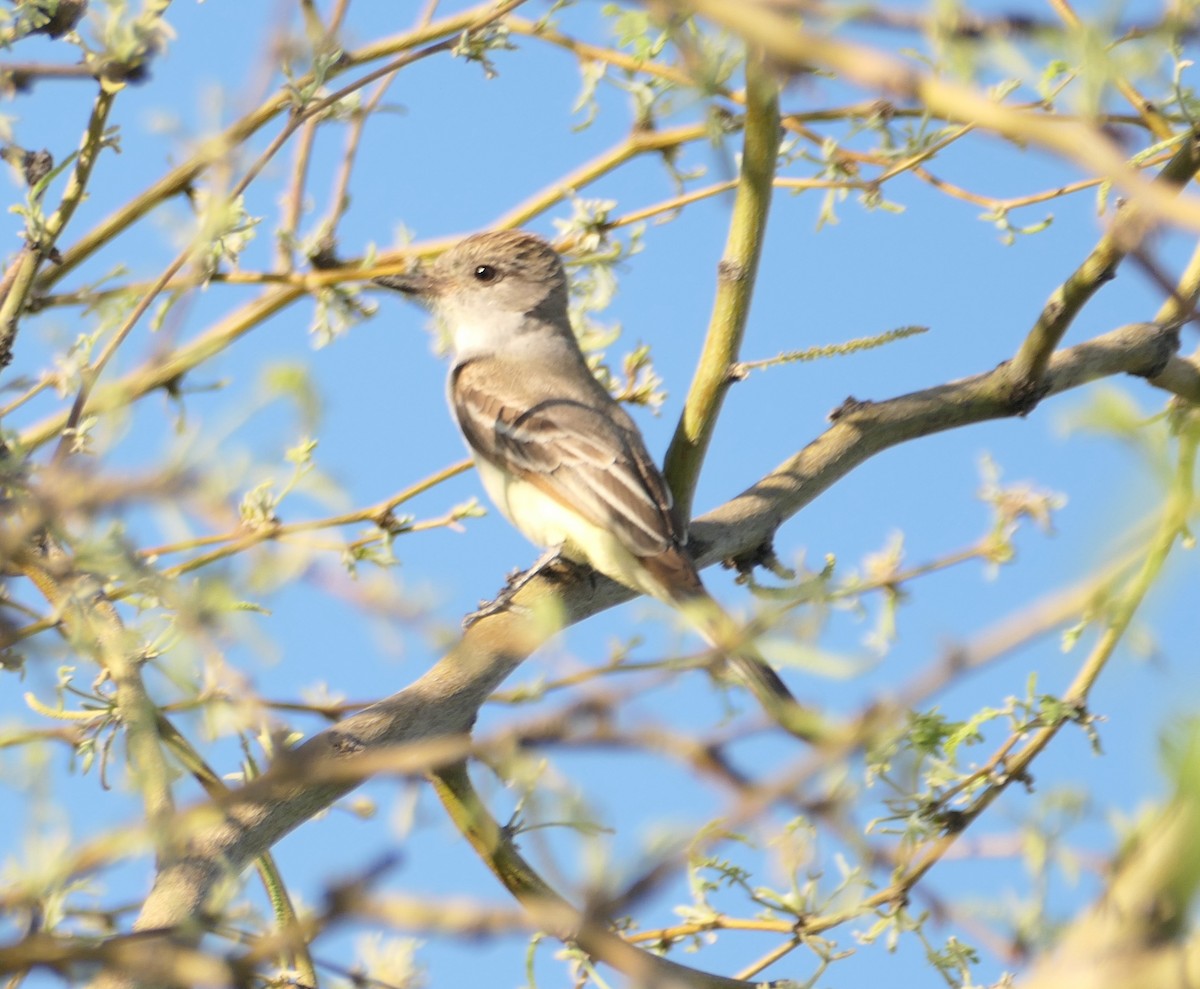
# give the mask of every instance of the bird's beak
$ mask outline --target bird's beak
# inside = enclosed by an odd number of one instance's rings
[[[433,277],[418,270],[407,274],[382,276],[371,279],[372,283],[397,291],[419,300],[427,300],[435,294],[435,283]]]

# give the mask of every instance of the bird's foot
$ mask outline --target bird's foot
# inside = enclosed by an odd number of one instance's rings
[[[506,584],[492,601],[481,601],[478,609],[466,615],[462,622],[464,629],[468,628],[482,619],[508,609],[511,605],[516,594],[535,577],[543,574],[554,579],[558,578],[562,570],[570,568],[574,565],[560,556],[558,549],[551,549],[538,558],[532,566],[525,570],[514,569],[506,576]]]

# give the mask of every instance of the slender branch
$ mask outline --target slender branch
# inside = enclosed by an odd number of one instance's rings
[[[302,212],[309,165],[319,122],[317,118],[311,116],[305,123],[296,146],[293,158],[291,182],[284,196],[284,214],[278,235],[277,252],[277,266],[284,271],[292,271],[295,267],[293,244],[296,238]]]
[[[1047,363],[1076,316],[1104,283],[1115,277],[1116,268],[1127,254],[1138,249],[1147,231],[1145,219],[1135,206],[1128,206],[1120,212],[1112,225],[1086,259],[1052,295],[1022,344],[1010,366],[1014,389],[1034,396]],[[1200,154],[1195,135],[1190,135],[1155,179],[1157,184],[1178,191],[1194,176],[1200,164]]]
[[[228,316],[190,343],[163,357],[155,359],[92,392],[86,410],[97,415],[124,407],[134,400],[156,390],[176,386],[186,374],[220,352],[271,315],[282,310],[305,294],[303,285],[288,285],[265,293]],[[21,444],[30,450],[60,435],[68,420],[68,412],[60,412],[49,416],[25,430],[20,437]]]
[[[251,533],[243,529],[191,539],[184,542],[148,548],[138,551],[143,558],[155,558],[165,555],[222,543],[227,543],[253,537],[251,545],[301,532],[307,532],[365,522],[371,522],[382,528],[387,528],[389,515],[403,503],[441,483],[470,469],[473,461],[466,459],[457,462],[403,489],[387,499],[365,508],[318,519],[283,524]]]
[[[346,141],[346,146],[330,199],[329,212],[324,222],[326,236],[333,237],[341,218],[350,206],[350,181],[361,138],[370,115],[377,107],[395,79],[395,73],[382,77],[378,85],[361,110],[350,123]]]
[[[685,88],[697,86],[696,81],[691,74],[677,67],[607,47],[596,46],[563,34],[543,21],[533,22],[517,16],[507,18],[506,23],[510,32],[542,41],[570,52],[580,62],[599,62],[619,68],[633,75],[654,77]],[[719,86],[716,93],[727,98],[736,98],[731,92]]]
[[[37,285],[38,292],[46,290],[116,236],[165,200],[184,192],[195,179],[215,163],[223,160],[231,149],[241,146],[260,129],[294,104],[290,90],[282,89],[258,107],[231,125],[216,138],[206,143],[203,151],[172,170],[134,199],[111,214],[63,253],[60,263],[43,274]],[[416,29],[371,43],[356,51],[349,52],[327,71],[328,79],[368,62],[402,53],[434,41],[486,26],[520,6],[526,0],[485,0],[473,7]],[[304,76],[293,84],[299,90],[317,81],[311,76]]]
[[[156,848],[159,867],[165,869],[174,859],[169,825],[176,809],[171,788],[173,776],[158,732],[159,712],[146,687],[141,673],[143,658],[138,637],[126,629],[112,603],[108,601],[97,580],[89,574],[76,572],[66,554],[52,544],[44,555],[28,549],[17,562],[69,627],[75,641],[91,645],[101,668],[109,675],[115,688],[115,710],[124,730],[131,778],[141,795],[150,833]]]
[[[56,242],[84,197],[92,170],[102,147],[109,114],[119,87],[107,87],[102,85],[98,91],[69,182],[58,207],[39,229],[30,229],[27,234],[29,239],[17,262],[16,267],[5,279],[5,294],[0,306],[0,369],[12,361],[14,343],[20,318],[40,267],[45,260],[54,255]]]
[[[709,129],[705,123],[681,126],[661,131],[636,130],[627,138],[614,147],[582,165],[503,214],[490,225],[497,229],[519,227],[584,187],[643,153],[670,150],[683,144],[709,138]]]
[[[214,537],[210,541],[228,540],[228,544],[164,570],[164,576],[174,578],[235,555],[263,542],[279,540],[295,534],[362,522],[373,522],[383,531],[387,531],[389,515],[396,507],[450,478],[465,472],[473,465],[469,459],[456,463],[410,486],[391,498],[365,509],[329,518],[278,525],[267,528]],[[439,520],[441,525],[449,524],[449,519]],[[364,541],[359,541],[356,546],[366,545]]]
[[[975,193],[938,177],[921,167],[915,167],[912,173],[941,192],[958,199],[987,208],[993,212],[1010,211],[1023,207],[1063,198],[1071,194],[1100,186],[1105,180],[1101,178],[1092,178],[1064,184],[1035,193],[1004,198],[998,198]]]
[[[666,455],[664,472],[683,518],[689,518],[695,487],[730,380],[729,372],[739,353],[749,313],[766,226],[779,147],[779,119],[778,90],[774,79],[758,54],[749,52],[746,63],[747,105],[742,161],[724,254],[718,268],[718,285],[708,331],[679,422]]]
[[[518,852],[511,838],[489,813],[470,782],[465,764],[458,763],[437,771],[431,778],[436,792],[455,825],[476,851],[484,863],[541,927],[562,941],[575,943],[593,958],[610,964],[637,985],[664,985],[710,989],[751,989],[752,983],[718,976],[684,966],[635,946],[612,931],[607,918],[576,910],[546,883]]]
[[[1173,128],[1170,121],[1149,101],[1142,96],[1125,76],[1117,76],[1112,83],[1138,114],[1147,129],[1159,140],[1164,140],[1172,136]],[[1067,0],[1048,0],[1050,6],[1068,27],[1080,33],[1088,30]]]
[[[26,62],[2,62],[0,66],[0,78],[7,88],[22,89],[37,80],[61,79],[94,80],[104,71],[102,65],[81,63],[63,64]]]

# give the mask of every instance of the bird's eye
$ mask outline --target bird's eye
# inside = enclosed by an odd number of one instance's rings
[[[473,276],[478,282],[489,283],[495,281],[499,275],[498,269],[491,265],[479,265],[474,269]]]

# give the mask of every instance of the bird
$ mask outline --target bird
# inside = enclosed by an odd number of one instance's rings
[[[633,419],[593,374],[580,348],[569,318],[569,284],[562,258],[550,243],[529,231],[503,230],[471,234],[437,257],[432,265],[403,274],[374,277],[373,283],[398,292],[430,310],[445,332],[450,352],[448,399],[487,495],[509,522],[531,542],[676,608],[744,681],[769,715],[795,735],[811,739],[817,723],[709,593],[687,548],[687,524],[676,510],[672,494]]]

